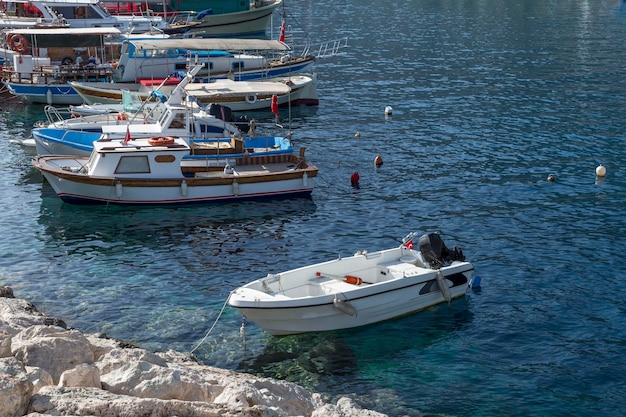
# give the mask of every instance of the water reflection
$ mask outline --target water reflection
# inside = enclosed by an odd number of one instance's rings
[[[402,369],[407,366],[403,358],[419,356],[419,352],[424,351],[447,338],[453,333],[467,328],[473,320],[473,313],[469,304],[468,297],[455,300],[449,305],[442,304],[421,312],[368,326],[333,332],[326,332],[280,337],[262,336],[263,349],[257,354],[252,352],[237,365],[237,370],[261,376],[281,379],[297,383],[313,391],[329,395],[333,393],[367,392],[372,393],[384,389],[403,389]],[[365,402],[375,407],[376,399],[366,397],[359,399],[361,405]]]

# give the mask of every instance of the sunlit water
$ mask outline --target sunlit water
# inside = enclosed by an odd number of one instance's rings
[[[5,100],[0,125],[1,163],[0,284],[12,286],[17,296],[31,300],[41,309],[86,332],[102,332],[156,351],[171,348],[194,352],[208,364],[293,381],[329,397],[352,395],[365,407],[393,415],[518,416],[621,416],[625,414],[626,328],[625,238],[626,225],[625,124],[626,7],[620,1],[500,1],[420,0],[395,2],[349,1],[322,2],[286,0],[295,38],[309,35],[315,42],[349,36],[347,55],[318,61],[320,106],[291,111],[295,142],[321,170],[312,199],[185,208],[149,208],[81,207],[63,204],[30,164],[30,152],[9,141],[27,137],[34,121],[42,119],[42,108]],[[240,335],[241,315],[223,304],[232,288],[266,274],[355,252],[393,247],[411,230],[440,231],[447,244],[460,245],[482,279],[482,288],[451,304],[363,329],[279,338],[268,337],[250,322]],[[601,163],[607,167],[607,178],[595,178],[595,168]],[[360,172],[360,189],[350,186],[350,175]],[[392,118],[384,118],[384,106],[393,106]],[[372,162],[380,154],[385,164],[377,169]]]

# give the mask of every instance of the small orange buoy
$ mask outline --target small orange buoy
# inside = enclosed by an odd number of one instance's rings
[[[360,178],[359,173],[355,171],[352,175],[351,177],[351,181],[352,185],[358,184]]]
[[[383,161],[381,156],[379,155],[377,155],[374,160],[374,162],[376,166],[381,166],[383,165]]]

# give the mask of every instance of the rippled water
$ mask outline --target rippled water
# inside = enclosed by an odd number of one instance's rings
[[[392,247],[409,231],[440,231],[446,243],[461,245],[482,279],[482,288],[451,304],[363,329],[279,338],[266,336],[250,322],[240,336],[241,316],[226,307],[212,332],[194,352],[209,364],[294,381],[326,395],[353,394],[362,405],[394,416],[443,415],[468,416],[621,416],[625,414],[626,293],[625,268],[626,193],[624,132],[626,8],[621,1],[504,1],[418,0],[393,3],[346,0],[327,3],[299,0],[286,0],[296,37],[308,34],[316,42],[349,36],[347,55],[318,62],[320,107],[292,110],[295,138],[321,170],[313,199],[172,209],[82,207],[63,204],[29,164],[30,153],[9,140],[28,136],[33,122],[41,118],[41,108],[4,101],[0,126],[0,160],[5,171],[0,182],[1,241],[0,283],[83,331],[101,331],[151,349],[193,350],[218,318],[231,289],[265,274],[354,252]],[[360,189],[350,187],[350,175],[357,170],[361,176]],[[605,179],[595,178],[595,168],[601,163],[609,170]],[[377,169],[372,161],[381,154],[385,164]],[[383,109],[392,105],[393,117],[385,119]],[[545,181],[549,173],[557,176],[556,182]]]

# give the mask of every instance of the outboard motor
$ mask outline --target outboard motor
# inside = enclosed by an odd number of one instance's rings
[[[461,249],[455,246],[452,250],[448,249],[438,233],[431,233],[421,236],[418,240],[418,246],[424,260],[424,261],[428,263],[432,269],[438,269],[444,266],[445,262],[460,261],[464,261],[465,259]]]

